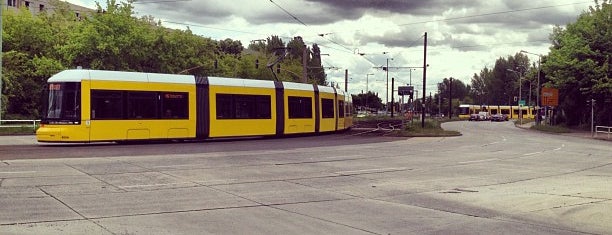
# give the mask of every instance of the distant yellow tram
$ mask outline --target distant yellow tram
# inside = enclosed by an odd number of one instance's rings
[[[534,119],[536,115],[536,111],[535,107],[531,106],[530,107],[524,106],[521,107],[517,106],[510,106],[488,105],[476,105],[462,104],[458,107],[460,108],[459,118],[467,120],[470,116],[470,114],[477,114],[480,112],[487,112],[491,115],[498,114],[502,114],[507,115],[509,119],[519,119],[520,112],[522,114],[522,118],[529,119]]]
[[[89,70],[65,70],[48,79],[48,92],[40,127],[36,134],[38,142],[84,142],[148,140],[203,139],[225,137],[264,136],[280,136],[292,134],[331,132],[344,130],[352,126],[351,100],[349,94],[331,87],[296,83],[246,79],[148,73]]]

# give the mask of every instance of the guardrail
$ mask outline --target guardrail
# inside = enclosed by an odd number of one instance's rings
[[[32,127],[35,131],[38,125],[37,124],[38,122],[39,124],[41,120],[0,120],[0,128],[11,128],[28,127]],[[5,125],[5,123],[9,123],[9,125]]]
[[[596,126],[595,129],[595,137],[597,137],[597,133],[603,133],[607,134],[607,138],[609,139],[612,133],[612,127],[608,126]]]

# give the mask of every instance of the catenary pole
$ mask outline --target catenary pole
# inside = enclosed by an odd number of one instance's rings
[[[422,115],[421,125],[423,129],[425,126],[425,104],[424,104],[426,92],[426,73],[427,65],[426,61],[427,49],[427,32],[425,32],[424,35],[424,47],[423,74],[423,85],[422,100],[422,104],[421,111],[422,109],[421,117]]]

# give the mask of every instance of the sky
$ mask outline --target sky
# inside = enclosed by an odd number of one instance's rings
[[[253,40],[264,39],[273,35],[279,35],[285,43],[295,36],[301,36],[308,45],[319,44],[322,55],[323,66],[332,68],[326,69],[328,80],[344,87],[344,73],[348,68],[349,92],[355,94],[368,91],[377,92],[383,101],[390,100],[391,78],[396,78],[396,86],[411,83],[422,96],[423,82],[424,33],[427,32],[427,48],[426,95],[437,93],[437,84],[445,78],[453,77],[469,85],[474,74],[486,67],[492,68],[498,58],[514,55],[522,50],[537,54],[548,54],[550,45],[549,37],[555,25],[564,26],[575,21],[579,15],[595,3],[591,0],[415,0],[137,0],[134,4],[136,16],[149,15],[162,22],[165,27],[181,29],[190,28],[195,34],[217,40],[229,38],[241,41],[245,47]],[[95,0],[66,0],[71,3],[95,9]],[[380,68],[389,62],[388,85],[386,72]],[[532,62],[537,62],[538,55],[527,54]],[[98,1],[102,7],[106,8],[106,0]],[[412,69],[392,67],[418,67]]]

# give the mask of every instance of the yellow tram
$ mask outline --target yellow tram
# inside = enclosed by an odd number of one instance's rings
[[[84,142],[148,140],[201,139],[225,137],[270,136],[341,131],[351,127],[352,123],[351,101],[349,94],[331,87],[296,83],[246,79],[164,74],[76,69],[63,71],[48,79],[48,94],[41,125],[36,134],[38,142]]]
[[[511,106],[489,105],[477,105],[461,104],[459,108],[460,108],[459,118],[466,120],[470,118],[470,114],[477,114],[480,112],[488,112],[490,115],[499,114],[507,115],[509,119],[518,119],[520,114],[522,113],[522,117],[526,119],[534,119],[537,114],[536,113],[537,110],[536,107],[530,106],[529,107],[525,106]]]

